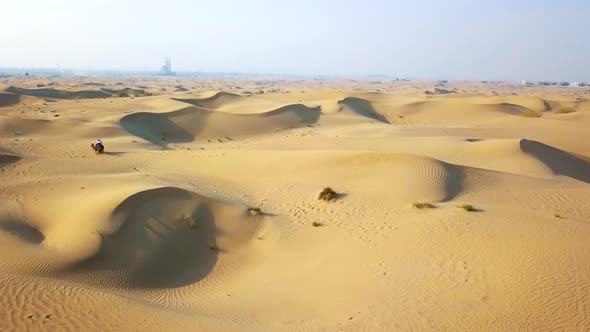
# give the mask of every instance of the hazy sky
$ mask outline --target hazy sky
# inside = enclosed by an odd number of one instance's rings
[[[172,57],[173,69],[215,72],[242,72],[329,75],[350,75],[383,74],[416,78],[481,79],[581,80],[590,81],[590,0],[415,0],[411,1],[379,0],[350,1],[344,0],[207,0],[8,0],[0,2],[0,67],[55,67],[83,69],[123,69],[158,70],[166,55]]]

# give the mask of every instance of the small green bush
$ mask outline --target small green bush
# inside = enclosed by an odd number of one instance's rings
[[[198,222],[192,217],[187,217],[185,220],[185,222],[188,226],[189,228],[194,229],[198,228],[199,226]]]

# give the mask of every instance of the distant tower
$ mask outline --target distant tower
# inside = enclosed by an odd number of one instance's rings
[[[161,75],[170,76],[174,76],[177,74],[171,70],[171,60],[169,57],[165,57],[165,62],[164,66],[161,67],[161,71],[160,73]]]

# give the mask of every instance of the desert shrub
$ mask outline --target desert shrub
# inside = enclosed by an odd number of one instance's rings
[[[337,198],[337,194],[332,188],[328,187],[327,187],[323,189],[323,191],[319,194],[318,199],[318,200],[331,201],[336,199]]]
[[[210,250],[216,250],[217,248],[218,247],[214,244],[209,244],[208,247]]]
[[[573,107],[563,107],[555,111],[555,114],[561,114],[572,113],[576,111]]]
[[[122,91],[118,91],[115,95],[117,97],[128,97],[130,96],[128,92],[124,90],[120,90]]]
[[[526,117],[537,118],[542,116],[543,115],[539,112],[529,109],[525,110],[520,113],[520,116]]]
[[[199,226],[199,225],[196,219],[195,220],[192,216],[190,217],[185,218],[185,223],[187,224],[189,228],[194,229],[198,228]]]
[[[413,208],[422,209],[431,209],[436,208],[436,206],[430,203],[424,202],[416,202],[412,204]]]
[[[317,227],[322,226],[322,223],[316,221],[315,220],[312,224],[313,227]]]
[[[262,212],[260,208],[255,207],[251,207],[246,211],[252,216],[256,216],[261,214]]]
[[[471,212],[476,211],[476,209],[472,206],[474,205],[466,204],[462,204],[464,205],[459,205],[458,208],[460,208],[466,211]]]

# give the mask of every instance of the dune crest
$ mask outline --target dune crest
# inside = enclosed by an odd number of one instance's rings
[[[222,91],[217,93],[210,97],[197,99],[192,99],[172,98],[172,99],[190,104],[194,106],[203,108],[208,109],[215,109],[223,105],[240,100],[242,97],[239,95]]]
[[[150,113],[144,112],[131,114],[121,118],[120,123],[123,128],[133,134],[155,144],[165,146],[169,143],[182,143],[191,142],[196,139],[234,137],[265,134],[281,130],[304,127],[317,122],[320,116],[320,111],[300,104],[292,104],[269,112],[254,114],[233,114],[213,111],[196,107],[190,107],[167,113]]]

